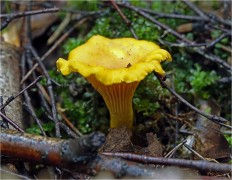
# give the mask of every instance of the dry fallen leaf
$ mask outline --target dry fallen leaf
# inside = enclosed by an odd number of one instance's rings
[[[214,159],[229,158],[230,156],[230,150],[228,142],[220,131],[220,126],[217,124],[201,116],[199,116],[196,125],[197,126],[196,135],[195,150],[203,156],[203,157],[208,158]],[[210,110],[210,113],[219,116],[220,114],[220,109],[214,101],[205,101],[201,100],[200,103],[200,109],[203,111]]]

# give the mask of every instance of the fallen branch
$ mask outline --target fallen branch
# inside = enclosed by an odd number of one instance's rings
[[[63,170],[72,174],[80,172],[81,173],[85,173],[89,175],[95,175],[102,171],[111,172],[115,177],[119,178],[124,176],[137,177],[164,177],[164,173],[159,171],[154,168],[134,162],[129,162],[118,158],[103,156],[105,155],[96,155],[96,150],[103,141],[102,134],[98,134],[94,133],[88,136],[82,136],[81,139],[63,140],[55,138],[46,138],[41,136],[37,136],[26,134],[22,134],[15,132],[2,132],[1,137],[7,138],[1,144],[1,154],[10,156],[12,158],[19,158],[23,161],[29,161],[35,163],[42,163],[59,167]]]
[[[165,176],[166,171],[160,172],[160,168],[156,168],[146,165],[138,164],[137,162],[143,163],[150,164],[170,165],[193,168],[203,171],[225,173],[230,172],[230,165],[226,164],[220,164],[203,161],[194,161],[177,159],[157,158],[148,156],[125,153],[103,153],[103,155],[97,155],[98,148],[104,143],[105,137],[102,133],[97,132],[83,136],[78,139],[66,139],[68,140],[40,136],[23,133],[11,130],[2,130],[0,137],[2,139],[0,143],[0,149],[3,156],[7,156],[11,158],[16,158],[22,161],[27,161],[35,163],[41,163],[59,167],[70,173],[77,172],[85,173],[91,175],[95,174],[101,171],[108,171],[114,174],[115,177],[119,178],[126,175],[132,177],[156,177],[160,178]],[[136,162],[129,162],[115,157],[125,158]],[[112,157],[108,156],[116,156]]]
[[[128,162],[120,159],[97,155],[97,151],[99,147],[103,144],[105,140],[105,136],[101,133],[97,132],[87,135],[82,136],[78,139],[67,139],[67,140],[55,138],[51,138],[23,133],[17,131],[9,130],[2,130],[0,134],[1,141],[0,144],[1,155],[10,157],[11,158],[16,158],[22,161],[26,161],[36,163],[42,163],[48,165],[56,166],[62,168],[67,171],[71,171],[73,172],[77,171],[83,173],[91,174],[91,172],[109,171],[117,177],[121,177],[125,175],[134,176],[142,176],[153,177],[157,176],[162,177],[162,175],[158,176],[159,172],[154,172],[154,168],[149,167],[140,165],[134,162]]]
[[[96,157],[98,148],[104,143],[105,139],[104,133],[97,132],[91,133],[93,134],[83,136],[78,139],[69,139],[65,140],[63,139],[51,138],[23,133],[17,131],[11,130],[1,130],[0,136],[1,140],[0,145],[1,155],[20,159],[23,161],[28,161],[36,163],[42,163],[59,167],[65,167],[67,168],[74,164],[82,164],[94,159]]]
[[[159,172],[154,172],[155,169],[150,167],[140,165],[135,162],[128,162],[118,158],[114,158],[100,155],[96,156],[97,149],[104,141],[104,136],[100,133],[94,133],[87,136],[83,136],[79,139],[71,139],[65,140],[54,138],[49,138],[27,134],[20,133],[15,131],[3,130],[0,136],[3,141],[1,141],[1,154],[9,156],[11,158],[17,158],[23,161],[29,161],[35,163],[42,163],[59,167],[63,168],[71,173],[76,172],[91,174],[91,172],[95,172],[95,174],[101,171],[108,171],[112,173],[117,177],[121,177],[125,175],[134,176],[144,176],[153,177],[157,176],[162,177],[162,175],[158,176]]]
[[[90,170],[94,170],[95,172],[106,171],[111,172],[116,178],[120,178],[124,176],[135,177],[150,177],[148,178],[154,177],[159,179],[164,177],[164,174],[161,172],[159,172],[159,169],[154,168],[133,162],[126,161],[122,159],[112,157],[108,157],[103,155],[99,155],[90,163],[89,163],[85,166],[78,167],[80,170],[80,172],[87,172]]]
[[[183,167],[188,168],[192,168],[205,172],[210,172],[227,173],[231,173],[231,165],[227,164],[223,164],[215,163],[199,160],[193,160],[177,159],[171,158],[155,157],[143,155],[134,154],[130,153],[111,153],[105,152],[102,154],[109,156],[116,157],[120,157],[129,160],[136,161],[141,163],[150,164],[169,165],[171,165]]]

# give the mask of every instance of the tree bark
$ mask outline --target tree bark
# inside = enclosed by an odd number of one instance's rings
[[[4,101],[5,102],[9,97],[13,95],[13,96],[17,95],[20,91],[20,66],[19,68],[20,61],[19,63],[20,57],[20,51],[14,46],[5,42],[1,39],[0,44],[0,96],[2,96]],[[22,115],[22,101],[20,97],[15,98],[10,104],[5,107],[6,116],[10,118],[12,120],[18,125],[22,128],[23,128]],[[10,126],[11,130],[14,127]]]
[[[41,163],[61,167],[71,168],[74,165],[85,164],[89,161],[91,161],[96,157],[98,149],[104,142],[105,140],[105,135],[99,132],[94,132],[88,135],[84,135],[77,139],[62,139],[46,137],[24,133],[12,130],[6,130],[2,129],[0,136],[1,140],[0,145],[0,150],[1,154],[10,157],[19,159],[23,161],[30,161],[36,163]]]

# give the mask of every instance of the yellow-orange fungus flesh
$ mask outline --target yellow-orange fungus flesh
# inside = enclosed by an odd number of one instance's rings
[[[166,60],[171,62],[171,56],[168,51],[160,48],[159,46],[152,42],[130,38],[122,38],[110,39],[99,35],[95,35],[89,39],[86,43],[73,49],[69,54],[68,60],[60,58],[57,61],[57,67],[63,75],[67,75],[73,72],[77,72],[86,78],[102,96],[110,112],[110,127],[113,128],[124,126],[132,129],[133,123],[133,118],[132,101],[133,95],[140,81],[144,79],[148,74],[154,71],[161,75],[165,73],[161,66],[161,62]]]
[[[110,112],[110,128],[114,128],[122,126],[126,126],[128,128],[132,128],[133,124],[133,118],[132,99],[135,91],[137,86],[138,86],[139,82],[125,83],[115,84],[109,85],[105,85],[98,81],[95,77],[91,75],[91,76],[87,77],[87,79],[100,94],[102,95],[105,102]]]

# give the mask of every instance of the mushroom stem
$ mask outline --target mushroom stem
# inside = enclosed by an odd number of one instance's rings
[[[110,128],[117,128],[122,126],[126,126],[127,128],[132,129],[133,125],[133,118],[132,99],[135,91],[139,83],[139,82],[126,83],[124,82],[118,84],[106,85],[105,85],[98,81],[95,77],[91,75],[91,76],[87,77],[88,80],[93,86],[102,96],[109,110],[110,114]]]
[[[110,128],[117,128],[125,125],[127,128],[132,129],[133,123],[133,118],[132,101],[133,95],[140,81],[144,79],[148,73],[155,72],[163,76],[165,72],[162,68],[160,63],[165,60],[170,61],[172,60],[171,55],[166,50],[162,49],[154,43],[148,41],[133,39],[135,38],[123,38],[109,39],[99,35],[95,35],[89,39],[86,43],[74,49],[70,52],[67,60],[60,58],[57,61],[57,68],[61,71],[63,75],[67,75],[73,72],[77,72],[86,78],[102,96],[110,112]]]

